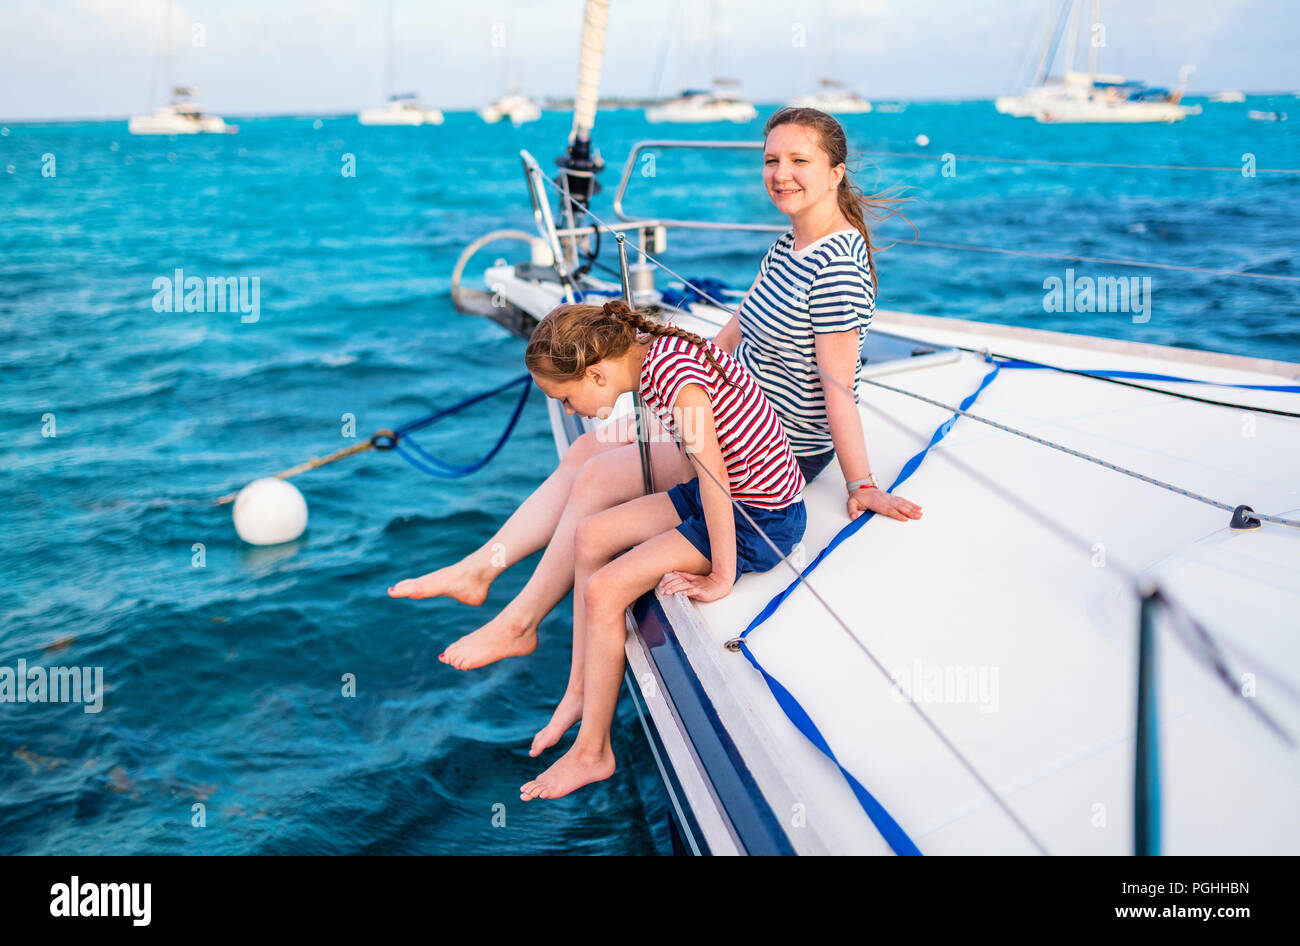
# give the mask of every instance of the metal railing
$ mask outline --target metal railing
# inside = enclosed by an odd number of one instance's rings
[[[665,150],[678,149],[729,150],[763,150],[763,142],[721,141],[648,140],[636,143],[626,162],[613,202],[613,209],[620,220],[629,221],[636,219],[625,212],[623,202],[637,159],[642,152],[651,149]],[[761,224],[757,223],[696,221],[671,219],[661,219],[656,222],[660,225],[686,229],[709,230],[734,230],[756,232],[783,232],[789,229],[789,224]]]

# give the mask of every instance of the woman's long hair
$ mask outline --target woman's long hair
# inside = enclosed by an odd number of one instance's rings
[[[911,198],[895,196],[888,192],[866,195],[861,189],[851,182],[847,167],[848,154],[846,137],[842,126],[834,117],[818,109],[802,107],[784,107],[769,117],[764,128],[764,141],[777,126],[788,124],[809,128],[816,132],[832,168],[839,164],[845,164],[846,168],[837,190],[837,200],[840,211],[862,236],[866,245],[873,292],[878,294],[878,287],[874,253],[878,248],[872,241],[863,215],[870,216],[875,220],[882,220],[901,213],[895,207]]]
[[[649,310],[634,308],[622,300],[610,300],[603,305],[581,304],[561,304],[554,309],[533,329],[525,354],[525,365],[531,373],[557,381],[570,381],[582,378],[588,367],[606,359],[621,357],[637,340],[638,334],[683,339],[701,348],[706,359],[728,386],[732,383],[703,338],[686,330],[662,323],[650,317]]]

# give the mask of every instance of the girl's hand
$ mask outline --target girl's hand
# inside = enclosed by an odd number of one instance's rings
[[[846,507],[850,519],[854,520],[868,510],[902,521],[919,519],[922,515],[921,507],[897,495],[878,489],[857,489],[849,496]]]
[[[731,591],[735,581],[734,576],[728,576],[713,572],[707,575],[698,575],[686,572],[674,571],[664,576],[658,588],[665,594],[680,594],[696,600],[706,602],[721,599]]]

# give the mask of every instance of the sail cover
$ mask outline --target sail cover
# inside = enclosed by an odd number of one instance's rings
[[[599,83],[605,45],[609,0],[586,0],[577,92],[575,98],[573,127],[569,138],[570,144],[576,140],[589,138],[595,120],[599,91]]]

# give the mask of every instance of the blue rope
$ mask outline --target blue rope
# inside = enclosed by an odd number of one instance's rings
[[[669,307],[688,310],[693,302],[710,302],[710,296],[720,300],[724,294],[732,291],[726,282],[720,279],[709,277],[700,277],[693,280],[685,281],[682,290],[669,288],[662,291],[661,296],[662,305]]]
[[[483,468],[502,448],[512,433],[523,411],[532,388],[531,374],[526,373],[506,383],[400,427],[393,432],[393,437],[376,437],[376,445],[382,449],[392,449],[415,468],[430,475],[445,478],[458,478],[467,476]],[[464,465],[452,464],[439,459],[421,446],[410,436],[411,432],[430,426],[438,421],[503,391],[515,385],[522,385],[520,396],[509,421],[496,443],[486,455],[476,462]]]
[[[1300,386],[1290,385],[1269,385],[1237,384],[1196,379],[1146,372],[1100,369],[1076,369],[1072,368],[1068,371],[1110,378],[1140,380],[1147,380],[1210,385],[1250,390],[1274,391],[1288,393],[1300,393]],[[1014,359],[1000,361],[1002,367],[1018,369],[1050,369],[1055,370],[1056,366],[1022,361]]]
[[[771,599],[740,636],[739,649],[763,677],[778,704],[796,728],[840,769],[867,815],[894,852],[899,855],[921,855],[920,850],[888,812],[854,776],[840,763],[822,734],[794,696],[761,665],[745,641],[749,634],[768,619],[799,585],[803,579],[820,565],[837,546],[860,529],[875,513],[868,510],[844,527],[803,571],[800,577]],[[960,415],[955,413],[935,430],[928,444],[906,462],[888,491],[892,492],[912,475],[932,448],[948,434]],[[987,373],[976,390],[961,402],[960,409],[966,411],[998,374],[1002,364],[994,363],[993,369]]]

